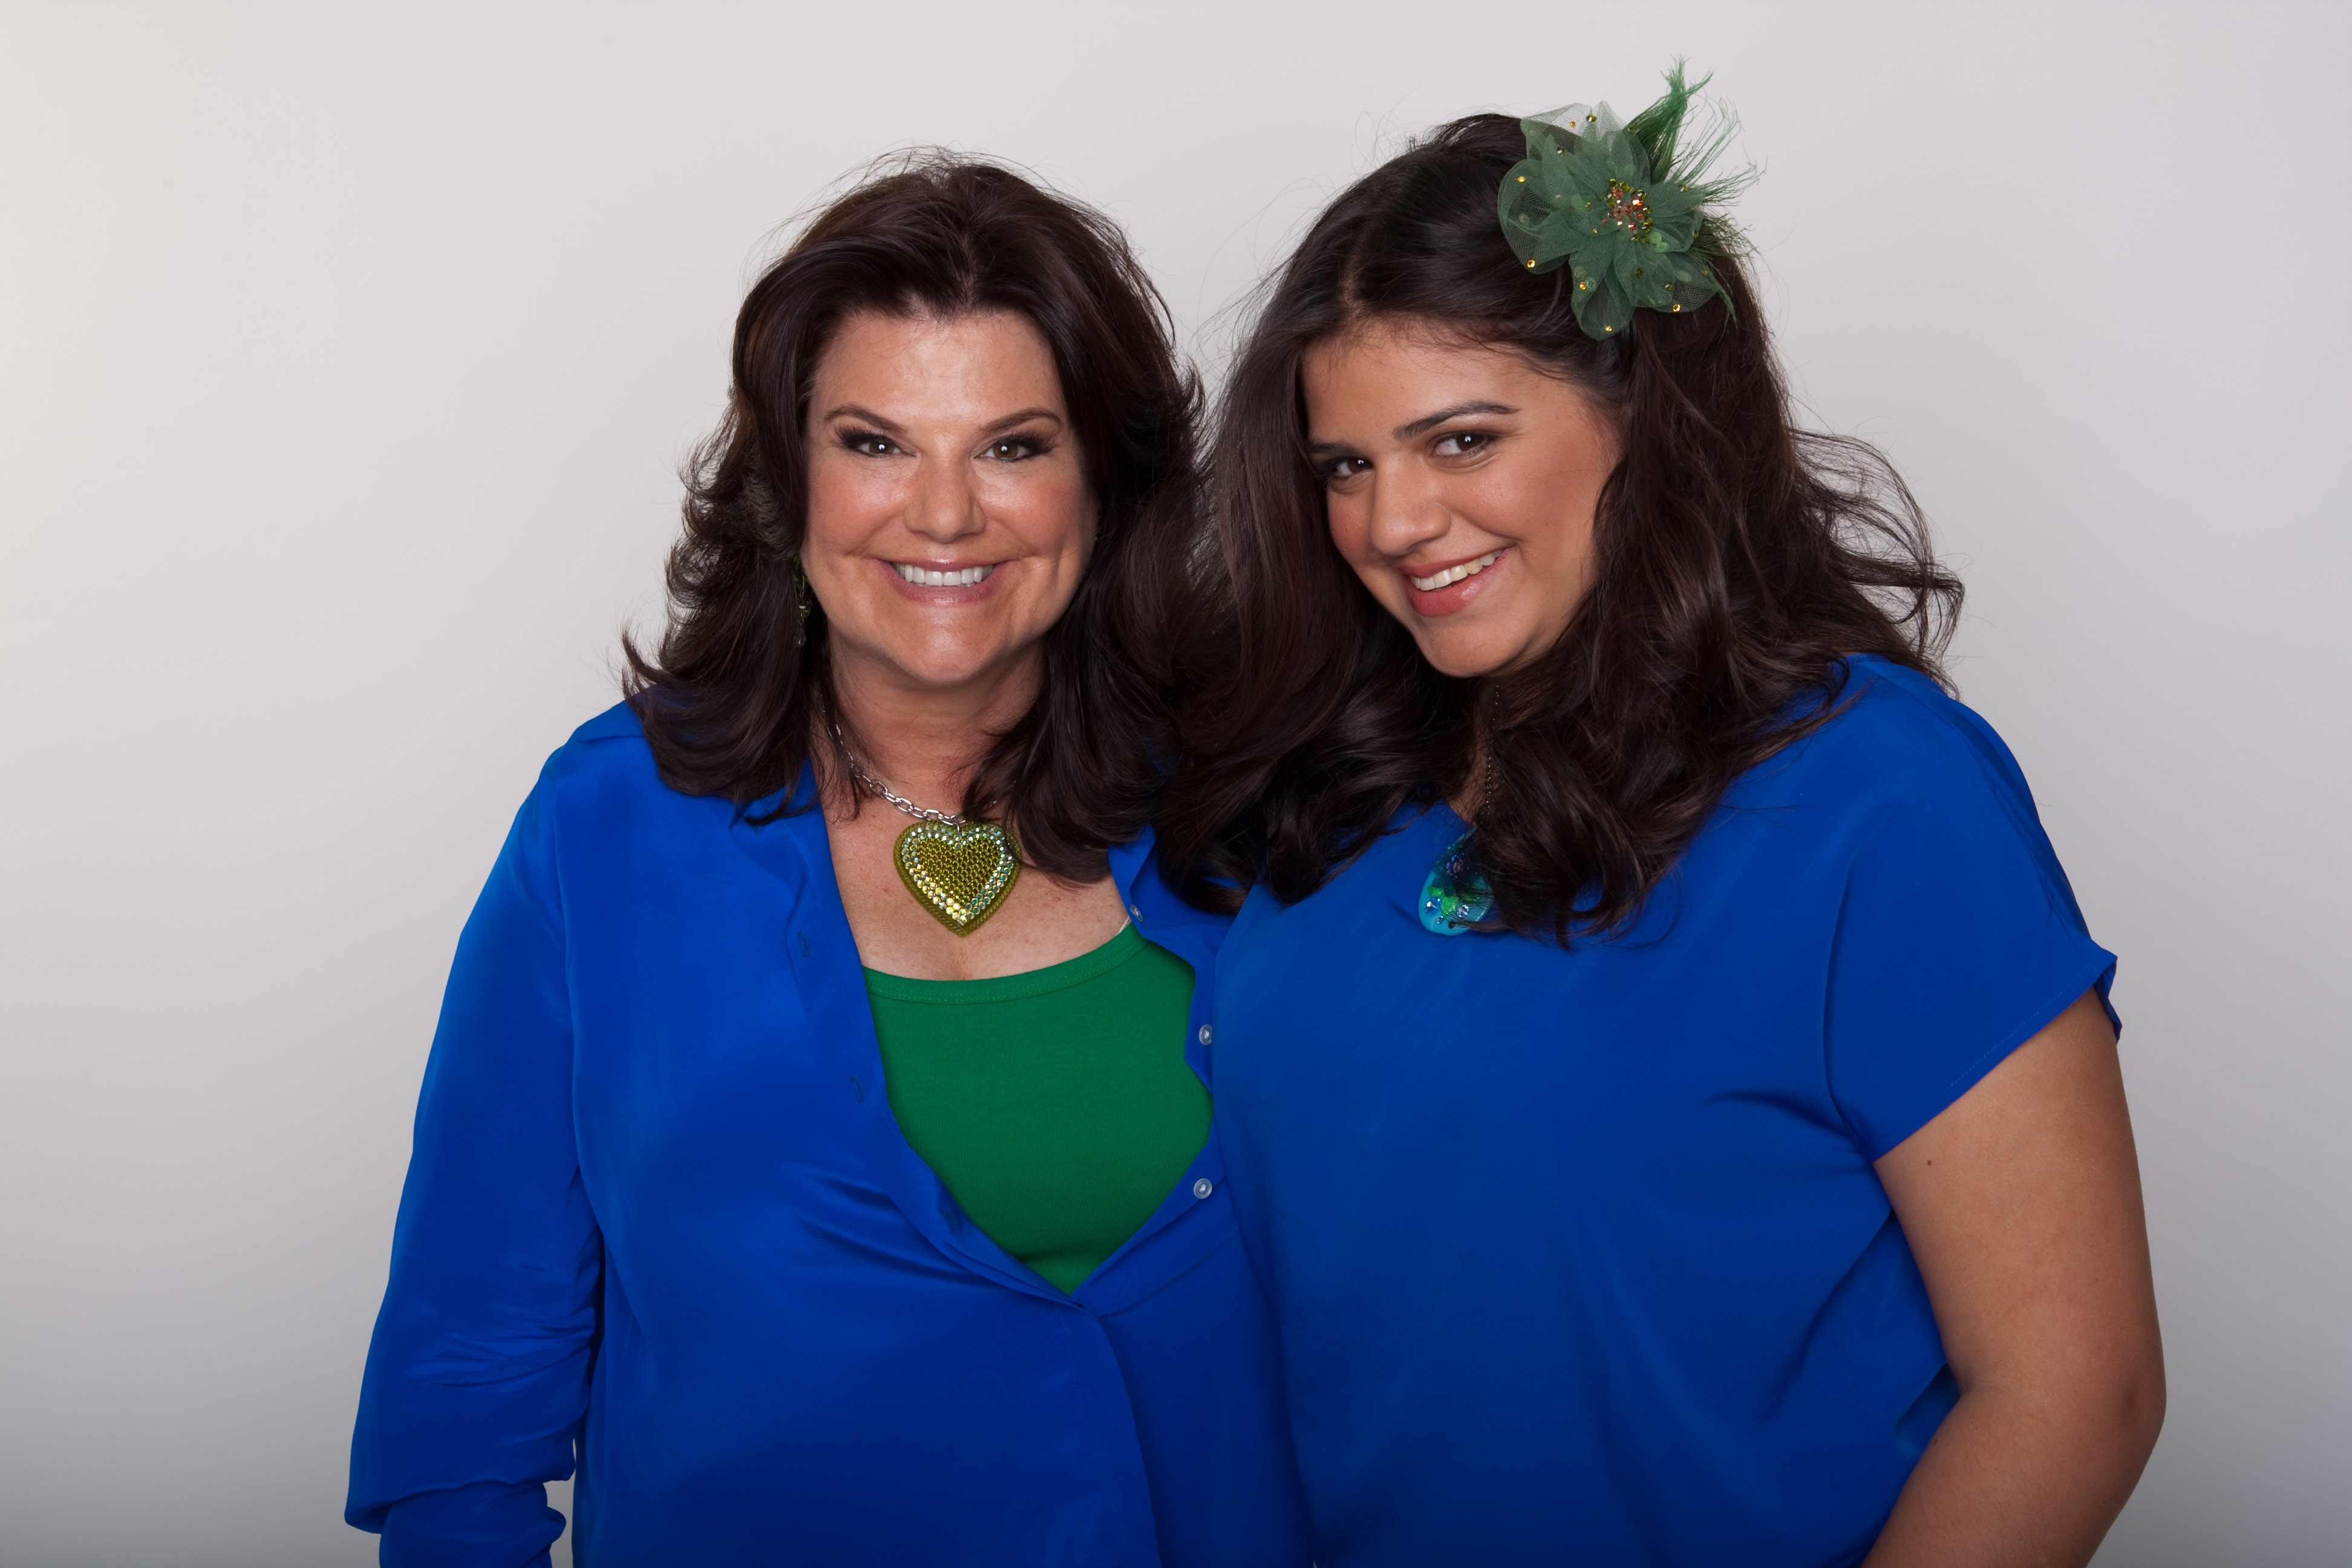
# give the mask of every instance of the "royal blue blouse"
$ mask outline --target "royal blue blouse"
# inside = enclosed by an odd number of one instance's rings
[[[1432,934],[1417,913],[1424,878],[1465,826],[1444,806],[1413,813],[1317,893],[1288,908],[1256,889],[1222,951],[1214,1037],[1219,1116],[1244,1239],[1265,1273],[1280,1328],[1295,1436],[1322,1568],[1580,1563],[1616,1568],[1830,1568],[1863,1558],[1955,1393],[1922,1280],[1873,1165],[2093,986],[2105,995],[2115,960],[2091,941],[2014,760],[1985,723],[1922,677],[1878,660],[1855,659],[1838,718],[1738,780],[1629,935],[1559,947],[1510,934]]]
[[[821,816],[806,812],[755,827],[726,803],[666,788],[633,714],[618,707],[581,729],[550,761],[518,818],[461,939],[424,1085],[385,1297],[364,1373],[346,1518],[383,1536],[383,1563],[509,1568],[541,1562],[562,1526],[541,1486],[575,1468],[574,1559],[591,1568],[758,1563],[1296,1568],[1306,1562],[1305,1529],[1264,1297],[1238,1239],[1216,1133],[1150,1220],[1066,1298],[969,1222],[894,1123],[856,950],[839,899]],[[1149,839],[1112,853],[1137,927],[1197,973],[1187,1057],[1204,1077],[1221,920],[1183,907],[1148,872]]]

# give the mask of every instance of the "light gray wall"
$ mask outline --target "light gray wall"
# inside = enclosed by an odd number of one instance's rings
[[[461,919],[540,758],[610,700],[616,629],[655,609],[680,454],[719,409],[730,315],[763,235],[846,168],[897,142],[940,140],[1018,158],[1123,217],[1211,362],[1214,312],[1280,252],[1300,217],[1414,129],[1475,108],[1646,102],[1673,54],[1716,70],[1769,172],[1745,205],[1788,363],[1821,422],[1881,440],[1911,477],[1971,587],[1958,676],[2022,758],[2098,936],[2115,949],[2173,1376],[2171,1424],[2104,1568],[2352,1561],[2346,1242],[2348,603],[2341,74],[2348,33],[2342,6],[1408,4],[1387,0],[1137,7],[1014,5],[17,6],[0,16],[0,1562],[30,1565],[357,1564],[374,1544],[338,1523],[345,1443],[438,992]]]

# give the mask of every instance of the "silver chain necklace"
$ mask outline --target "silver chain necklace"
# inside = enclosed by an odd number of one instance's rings
[[[847,747],[836,722],[833,727],[836,743],[854,778],[863,788],[911,816],[952,826],[963,826],[967,823],[963,816],[945,813],[919,805],[893,793],[867,774]]]

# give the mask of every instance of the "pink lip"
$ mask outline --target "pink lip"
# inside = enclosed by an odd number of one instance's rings
[[[1471,604],[1490,586],[1496,571],[1508,558],[1508,547],[1494,552],[1497,559],[1484,571],[1435,590],[1423,590],[1414,585],[1412,577],[1424,577],[1478,559],[1491,552],[1482,551],[1452,562],[1432,563],[1412,571],[1402,566],[1397,569],[1414,613],[1428,618],[1455,613]]]
[[[994,566],[999,568],[976,584],[961,585],[928,585],[907,582],[898,569],[900,563],[878,559],[875,563],[898,593],[911,603],[934,606],[978,603],[992,595],[1003,574],[1002,569],[1005,563],[980,561],[950,562],[908,561],[902,563],[928,572],[958,572],[979,566]]]

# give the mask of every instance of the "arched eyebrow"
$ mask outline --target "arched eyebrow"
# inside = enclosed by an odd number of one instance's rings
[[[896,436],[902,432],[898,423],[861,405],[845,404],[828,410],[823,417],[825,424],[841,417],[854,418],[870,425],[886,434]],[[1034,419],[1044,419],[1052,423],[1057,430],[1066,423],[1061,416],[1050,408],[1032,407],[1002,416],[984,427],[982,435],[991,435]]]
[[[1010,428],[1033,419],[1043,419],[1051,422],[1058,430],[1065,423],[1062,416],[1050,408],[1033,407],[1000,417],[985,427],[984,434],[991,434]]]
[[[1401,442],[1411,440],[1454,418],[1475,415],[1511,415],[1518,412],[1515,408],[1487,401],[1474,401],[1448,407],[1396,427],[1392,432],[1392,438]]]
[[[900,426],[896,423],[864,406],[852,404],[845,404],[828,410],[822,418],[824,423],[845,417],[854,418],[873,426],[884,433],[895,436],[900,433]]]

